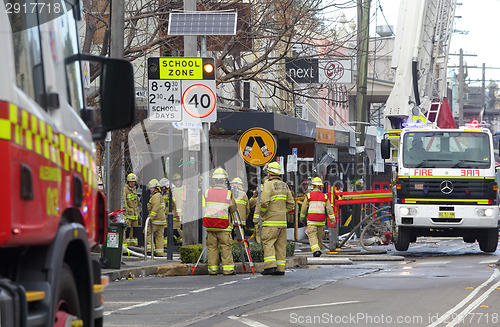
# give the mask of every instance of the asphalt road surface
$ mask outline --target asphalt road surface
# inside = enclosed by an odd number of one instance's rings
[[[442,239],[424,238],[413,244],[407,252],[396,252],[392,246],[387,246],[388,254],[404,256],[405,261],[355,261],[352,265],[336,266],[310,266],[306,268],[286,270],[286,276],[268,276],[245,274],[227,277],[219,276],[146,277],[111,282],[105,293],[105,326],[252,326],[256,327],[275,326],[500,326],[500,266],[495,265],[500,260],[499,252],[487,254],[481,252],[477,244],[468,244],[459,239],[446,238]]]

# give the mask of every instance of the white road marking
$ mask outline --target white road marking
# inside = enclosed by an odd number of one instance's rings
[[[156,301],[152,301],[146,302],[141,303],[127,307],[117,309],[117,310],[105,312],[102,314],[105,316],[115,313],[119,311],[124,311],[129,310],[140,307],[146,306],[152,304],[158,303],[159,302],[157,299]]]
[[[219,286],[228,285],[233,284],[239,282],[236,280],[232,281],[231,281],[219,284]]]
[[[240,322],[246,325],[253,327],[267,327],[267,325],[265,325],[247,318],[232,316],[228,316],[229,319],[235,320]]]
[[[455,326],[459,323],[463,322],[465,317],[467,317],[469,313],[473,311],[475,309],[500,285],[500,281],[499,281],[493,285],[484,293],[478,298],[468,306],[459,314],[455,317],[453,321],[446,325],[446,327],[451,327]]]
[[[434,323],[433,323],[427,326],[429,327],[434,327],[446,320],[450,317],[457,311],[465,305],[477,295],[481,289],[491,282],[497,277],[500,275],[500,271],[496,268],[495,270],[491,276],[483,283],[477,288],[473,291],[465,298],[454,307],[448,311],[443,315],[437,319]]]
[[[147,306],[147,305],[159,303],[161,301],[157,300],[156,301],[152,301],[136,304],[126,307],[110,311],[105,311],[102,315],[106,316],[110,315],[119,311],[124,311],[133,309],[139,307]],[[215,286],[201,289],[192,290],[190,293],[198,293],[208,291],[216,288]],[[175,295],[168,297],[161,299],[163,300],[170,299],[174,298],[181,297],[188,295],[186,292],[182,294]],[[105,302],[111,304],[122,304],[135,303],[137,302],[123,301],[116,301],[114,302]],[[230,285],[239,281],[235,280],[219,284],[218,286]],[[256,276],[244,278],[241,280],[247,280],[252,279],[258,277]],[[163,288],[166,289],[172,290],[172,288]],[[156,290],[161,288],[155,288]],[[258,325],[252,325],[255,326],[260,326]],[[180,289],[182,288],[177,288]],[[264,326],[266,325],[261,325]]]
[[[284,311],[291,310],[307,308],[323,307],[328,306],[332,306],[346,304],[358,303],[361,301],[344,301],[342,302],[336,302],[319,304],[311,305],[307,305],[291,307],[282,308],[264,311],[263,311],[256,313],[252,313],[251,315],[263,314],[268,313]]]
[[[214,289],[216,287],[208,287],[210,288],[206,288],[195,290],[189,292],[191,293],[198,293]]]
[[[428,261],[426,262],[418,262],[415,264],[420,265],[445,265],[450,263],[453,261]]]
[[[500,260],[496,259],[495,260],[491,260],[481,261],[480,264],[493,264],[498,262]]]

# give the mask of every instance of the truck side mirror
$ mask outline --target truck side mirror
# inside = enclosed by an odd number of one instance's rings
[[[129,126],[134,122],[135,104],[135,93],[133,75],[133,67],[127,60],[105,58],[101,65],[101,78],[100,83],[101,105],[101,121],[102,125],[107,131],[124,128]]]
[[[390,140],[386,138],[385,138],[381,140],[381,155],[383,159],[390,159],[391,155],[390,150]]]

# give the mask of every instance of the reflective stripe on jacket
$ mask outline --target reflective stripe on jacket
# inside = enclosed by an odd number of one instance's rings
[[[332,220],[335,218],[334,214],[333,209],[328,199],[327,195],[316,189],[314,190],[307,194],[307,195],[303,202],[300,217],[303,222],[307,213],[307,225],[325,225],[325,213],[327,214],[330,220]]]
[[[169,193],[163,194],[163,192],[162,191],[162,196],[164,200],[165,206],[165,212],[166,216],[168,215],[169,211]],[[174,220],[178,220],[178,212],[177,212],[175,200],[174,200],[172,196],[173,201],[172,202],[172,211]]]
[[[156,191],[152,194],[148,203],[148,213],[151,218],[154,225],[166,225],[165,207],[165,203],[160,191],[158,190],[154,190]]]
[[[286,227],[287,225],[286,213],[294,208],[294,199],[286,183],[282,181],[279,176],[272,176],[264,183],[261,195],[260,215],[262,220],[262,227]],[[254,221],[257,215],[258,219],[258,213],[254,217]]]
[[[241,225],[246,226],[246,219],[250,211],[250,203],[249,203],[247,195],[242,191],[238,191],[237,193],[239,193],[237,195],[233,194],[234,195],[238,213],[241,221]]]
[[[125,219],[136,220],[138,219],[138,205],[137,188],[135,187],[130,187],[128,184],[124,186],[123,191],[123,198],[124,204],[123,208],[126,210],[123,213],[123,218]]]
[[[214,188],[211,188],[206,191],[204,195],[205,212],[203,222],[203,226],[205,226],[208,231],[232,231],[232,223],[230,223],[229,214],[235,211],[236,207],[235,201],[232,195],[232,192],[222,187],[218,187]]]

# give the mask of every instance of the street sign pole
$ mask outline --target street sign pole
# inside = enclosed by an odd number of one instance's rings
[[[259,238],[261,245],[262,243],[262,219],[260,210],[261,202],[261,168],[259,165],[257,168],[257,174],[258,194],[258,205],[256,209],[259,213]]]

